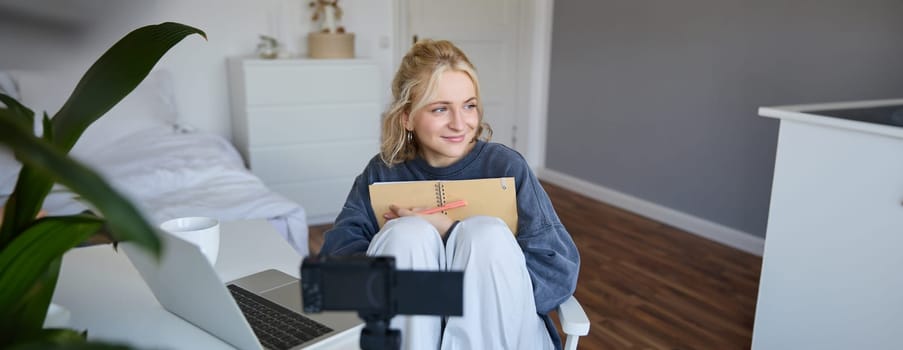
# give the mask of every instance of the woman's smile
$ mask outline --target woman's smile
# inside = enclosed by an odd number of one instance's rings
[[[454,143],[459,143],[465,141],[465,135],[460,135],[458,136],[443,136],[442,138],[446,140],[447,141]]]

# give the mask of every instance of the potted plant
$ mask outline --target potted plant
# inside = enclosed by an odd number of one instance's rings
[[[6,203],[0,228],[0,348],[26,348],[79,347],[85,340],[85,335],[74,330],[42,328],[59,273],[63,254],[106,225],[114,241],[130,240],[159,256],[161,244],[154,230],[135,207],[92,170],[66,155],[86,128],[109,110],[134,89],[168,50],[188,35],[197,34],[207,38],[203,31],[179,23],[164,23],[135,29],[117,42],[94,63],[83,76],[66,102],[52,118],[43,112],[44,135],[39,138],[32,131],[34,113],[11,97],[0,93],[0,101],[6,106],[0,109],[0,145],[10,148],[23,165],[13,192]],[[82,215],[35,218],[54,182],[64,185],[97,208],[102,216]]]

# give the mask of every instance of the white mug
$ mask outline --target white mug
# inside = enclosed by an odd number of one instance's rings
[[[218,219],[207,217],[182,217],[169,220],[159,225],[161,229],[175,236],[197,245],[211,264],[215,265],[218,255],[220,243],[220,231]]]

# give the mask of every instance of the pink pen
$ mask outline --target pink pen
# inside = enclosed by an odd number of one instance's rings
[[[442,206],[437,207],[423,210],[418,212],[420,214],[432,214],[456,208],[467,206],[467,200],[456,200],[458,201],[453,201],[446,204]]]

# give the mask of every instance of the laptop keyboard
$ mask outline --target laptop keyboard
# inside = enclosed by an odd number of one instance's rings
[[[332,331],[332,329],[284,307],[235,285],[228,285],[228,288],[233,296],[261,344],[266,348],[276,350],[288,349]]]

